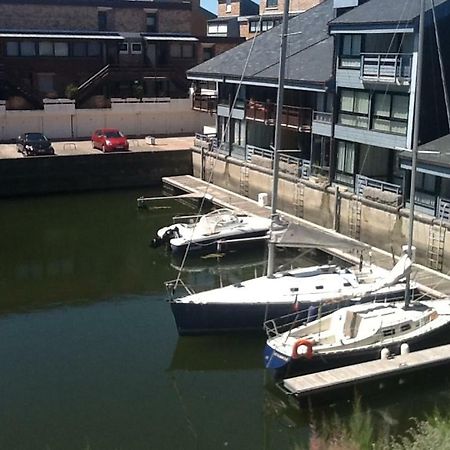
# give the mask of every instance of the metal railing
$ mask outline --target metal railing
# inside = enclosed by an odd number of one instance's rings
[[[450,200],[441,198],[442,197],[438,197],[437,202],[437,218],[442,221],[449,222],[450,222]]]
[[[329,112],[313,111],[313,121],[325,123],[327,124],[331,124],[332,122],[332,113]]]
[[[365,53],[361,55],[360,77],[363,79],[387,82],[396,82],[394,83],[410,82],[412,69],[412,54],[391,54],[387,53],[383,54],[369,53]]]
[[[300,131],[310,131],[312,123],[312,108],[306,107],[301,107],[284,105],[282,109],[281,125],[286,127],[298,129]],[[267,125],[275,125],[276,111],[276,104],[270,101],[264,102],[250,100],[246,102],[245,109],[245,115],[246,119],[250,120],[263,122]]]
[[[217,112],[217,107],[218,99],[217,95],[194,94],[192,100],[192,109],[202,111],[213,113]]]
[[[389,183],[374,179],[361,175],[356,175],[355,192],[358,196],[362,196],[364,192],[365,187],[371,187],[382,191],[389,192],[402,196],[402,190],[401,186],[395,184]]]

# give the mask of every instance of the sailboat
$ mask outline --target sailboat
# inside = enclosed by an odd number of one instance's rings
[[[425,348],[441,340],[449,341],[450,315],[450,298],[438,300],[411,302],[410,272],[406,278],[405,299],[400,303],[372,304],[367,303],[345,307],[325,317],[321,317],[306,324],[299,325],[287,319],[266,322],[265,326],[268,337],[264,353],[266,367],[275,371],[275,376],[284,378],[303,373],[379,358],[384,348],[389,352],[400,353],[402,345],[407,344],[409,349],[416,350]],[[421,0],[417,70],[417,89],[415,103],[413,146],[411,174],[409,225],[407,253],[411,256],[413,252],[413,239],[415,192],[415,176],[417,163],[420,97],[420,91],[422,79],[422,65],[424,22],[424,4]]]
[[[264,321],[290,313],[294,310],[304,319],[314,317],[315,311],[321,305],[322,313],[335,309],[351,301],[391,300],[402,296],[406,285],[402,281],[409,271],[412,263],[411,258],[405,255],[391,272],[362,262],[356,269],[341,268],[331,264],[306,268],[298,268],[281,272],[275,272],[274,267],[276,245],[290,245],[288,237],[293,233],[291,224],[282,237],[277,236],[278,213],[277,209],[279,153],[281,138],[281,120],[283,103],[289,2],[286,1],[283,15],[281,39],[274,147],[273,183],[272,190],[270,238],[268,244],[268,262],[267,275],[220,288],[194,294],[179,278],[166,283],[170,306],[180,335],[262,330]],[[358,246],[362,245],[355,241],[341,237],[336,233],[324,233],[300,244],[304,246],[336,248]],[[306,238],[313,233],[312,227],[304,227],[294,224]],[[180,286],[186,288],[187,295],[179,295],[177,290]]]

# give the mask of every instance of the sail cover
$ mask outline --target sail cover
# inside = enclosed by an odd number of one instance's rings
[[[317,248],[355,248],[366,249],[371,247],[368,245],[335,232],[315,228],[307,225],[295,223],[290,223],[284,232],[274,233],[272,238],[277,246],[286,247]]]

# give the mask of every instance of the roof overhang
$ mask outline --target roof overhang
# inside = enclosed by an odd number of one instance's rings
[[[407,33],[415,33],[415,28],[410,24],[406,24],[402,25],[391,23],[393,24],[375,24],[372,26],[366,23],[364,24],[338,24],[334,25],[330,24],[329,31],[331,35],[338,34],[374,34]]]
[[[52,33],[20,32],[0,32],[0,38],[5,38],[24,39],[28,38],[39,39],[84,39],[110,40],[124,40],[124,37],[119,35],[101,34],[69,33]]]

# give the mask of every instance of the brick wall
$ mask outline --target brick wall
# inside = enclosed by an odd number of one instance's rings
[[[289,10],[292,12],[297,11],[304,11],[322,2],[319,0],[290,0],[290,6]],[[279,12],[277,13],[282,13],[284,8],[284,0],[278,0],[278,6],[273,8],[266,8],[267,0],[260,0],[260,14],[273,12],[274,13]]]
[[[54,6],[46,5],[22,5],[16,4],[12,7],[11,5],[0,5],[0,28],[5,29],[23,29],[46,30],[50,29],[59,30],[97,30],[97,7],[64,6],[64,8],[58,8]]]
[[[169,33],[173,32],[180,33],[191,33],[191,12],[184,10],[177,11],[171,10],[160,10],[158,14],[159,19],[159,33]]]
[[[239,0],[232,0],[231,5],[231,11],[229,12],[226,11],[226,0],[219,0],[218,9],[218,16],[220,17],[235,16],[239,16],[240,14],[240,4]],[[265,0],[260,0],[263,1]]]

